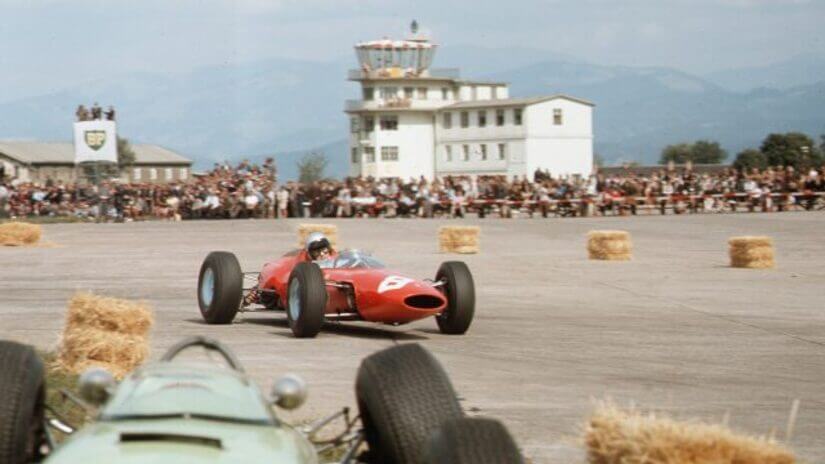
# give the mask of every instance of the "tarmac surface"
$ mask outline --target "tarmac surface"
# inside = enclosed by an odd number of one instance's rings
[[[798,398],[801,405],[789,445],[807,462],[825,462],[825,212],[800,213],[658,216],[624,218],[412,220],[399,219],[315,220],[339,225],[339,244],[369,250],[389,266],[413,277],[433,277],[441,260],[464,259],[473,271],[477,289],[476,319],[466,336],[442,336],[431,319],[396,328],[355,322],[327,326],[317,339],[293,339],[282,313],[244,314],[231,326],[205,326],[197,309],[196,284],[200,262],[212,250],[234,251],[246,271],[257,271],[264,262],[294,247],[299,220],[152,222],[120,224],[60,224],[44,226],[44,239],[55,247],[0,248],[0,338],[18,340],[46,349],[56,347],[67,301],[79,289],[113,296],[148,300],[157,312],[152,336],[153,359],[184,335],[203,334],[226,341],[265,390],[285,371],[301,374],[311,387],[308,403],[291,416],[297,420],[315,419],[344,406],[355,406],[353,387],[357,367],[362,357],[397,343],[422,343],[443,362],[469,414],[497,417],[509,427],[526,456],[536,463],[585,462],[578,437],[595,400],[609,398],[619,404],[666,412],[677,417],[729,422],[735,430],[784,439],[791,403]],[[728,268],[727,239],[732,236],[765,234],[775,238],[778,266],[773,270],[745,270]],[[634,244],[634,259],[629,262],[587,261],[584,234],[593,228],[630,230]],[[437,253],[437,228],[443,224],[482,225],[482,253],[460,257]]]

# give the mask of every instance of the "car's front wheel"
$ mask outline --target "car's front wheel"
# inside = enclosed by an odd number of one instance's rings
[[[202,264],[199,275],[198,288],[198,300],[201,313],[205,321],[209,324],[227,324],[231,323],[240,307],[243,289],[243,274],[239,263],[235,255],[229,252],[221,251],[214,251],[209,254]]]
[[[19,464],[34,462],[39,462],[42,457],[42,447],[46,444],[45,417],[45,380],[43,363],[31,347],[8,341],[0,341],[0,418],[0,463]]]
[[[288,322],[294,336],[301,338],[315,337],[321,329],[325,318],[324,313],[327,301],[327,295],[325,279],[322,271],[316,264],[308,262],[300,262],[293,268],[288,282],[287,311]]]
[[[463,417],[463,413],[449,378],[439,362],[427,351],[417,344],[404,344],[378,352],[364,359],[358,371],[356,382],[356,397],[368,447],[368,462],[373,463],[400,464],[422,464],[430,435],[446,421]]]
[[[475,290],[473,278],[467,265],[460,261],[449,261],[441,264],[436,275],[436,281],[441,283],[440,287],[447,300],[447,305],[444,311],[436,317],[438,327],[442,333],[456,335],[464,334],[469,328],[473,320],[475,308]]]

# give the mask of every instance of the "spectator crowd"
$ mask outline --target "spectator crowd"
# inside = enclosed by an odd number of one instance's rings
[[[589,177],[552,177],[548,172],[536,171],[532,179],[497,176],[447,177],[438,180],[351,178],[304,183],[290,182],[278,185],[273,161],[269,159],[261,165],[243,162],[235,166],[216,164],[214,168],[185,182],[166,184],[103,182],[98,186],[52,182],[39,184],[7,179],[0,181],[0,217],[61,216],[126,221],[155,218],[188,219],[316,217],[461,217],[468,213],[509,217],[520,215],[571,216],[654,214],[749,211],[781,211],[795,209],[822,209],[825,189],[825,167],[798,172],[792,168],[770,168],[762,171],[740,172],[728,167],[701,174],[692,170],[664,170],[641,174],[629,169],[617,174],[595,174]]]

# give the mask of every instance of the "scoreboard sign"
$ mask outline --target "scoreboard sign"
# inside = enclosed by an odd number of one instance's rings
[[[114,121],[102,120],[95,120],[91,121],[74,122],[75,163],[94,161],[100,161],[117,163],[117,148],[116,125]]]

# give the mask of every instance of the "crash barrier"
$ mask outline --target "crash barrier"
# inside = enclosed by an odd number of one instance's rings
[[[793,453],[774,440],[737,434],[725,426],[691,422],[682,422],[633,410],[622,410],[613,406],[602,406],[598,407],[585,426],[584,439],[587,448],[588,462],[599,464],[620,464],[635,463],[658,464],[702,464],[711,463],[724,464],[747,463],[774,464],[792,464],[796,461]]]
[[[731,267],[739,268],[762,269],[774,268],[775,267],[773,242],[771,238],[766,236],[742,236],[729,238],[729,251]]]
[[[467,213],[475,213],[481,218],[491,215],[510,218],[520,215],[533,216],[539,214],[543,217],[569,217],[602,215],[677,214],[790,211],[795,210],[825,210],[825,192],[806,191],[794,193],[767,193],[761,194],[737,193],[692,195],[676,194],[660,196],[589,196],[566,199],[524,200],[500,199],[474,199],[455,201],[446,200],[434,201],[425,200],[407,201],[386,200],[375,197],[354,198],[348,201],[334,199],[320,208],[312,202],[304,202],[302,211],[304,215],[348,217],[354,216],[379,217],[412,216],[425,217],[448,216],[461,217]]]
[[[314,232],[320,232],[324,234],[330,242],[331,246],[335,248],[337,244],[337,234],[338,230],[336,225],[330,224],[300,224],[298,227],[298,247],[303,248],[309,235]]]
[[[479,244],[480,228],[477,226],[443,226],[439,228],[439,252],[444,253],[475,254],[479,252]]]
[[[607,230],[591,231],[587,233],[587,247],[589,259],[594,260],[600,260],[621,261],[630,260],[632,256],[632,246],[631,237],[629,233],[625,231]]]
[[[33,245],[39,243],[42,233],[41,225],[32,224],[21,222],[12,222],[10,223],[0,224],[0,245],[7,246],[14,246]]]
[[[70,300],[57,360],[57,367],[70,372],[79,374],[91,367],[102,367],[108,370],[117,378],[121,378],[141,364],[148,357],[149,351],[148,333],[153,323],[153,313],[146,303],[99,296],[89,293],[78,293]]]

